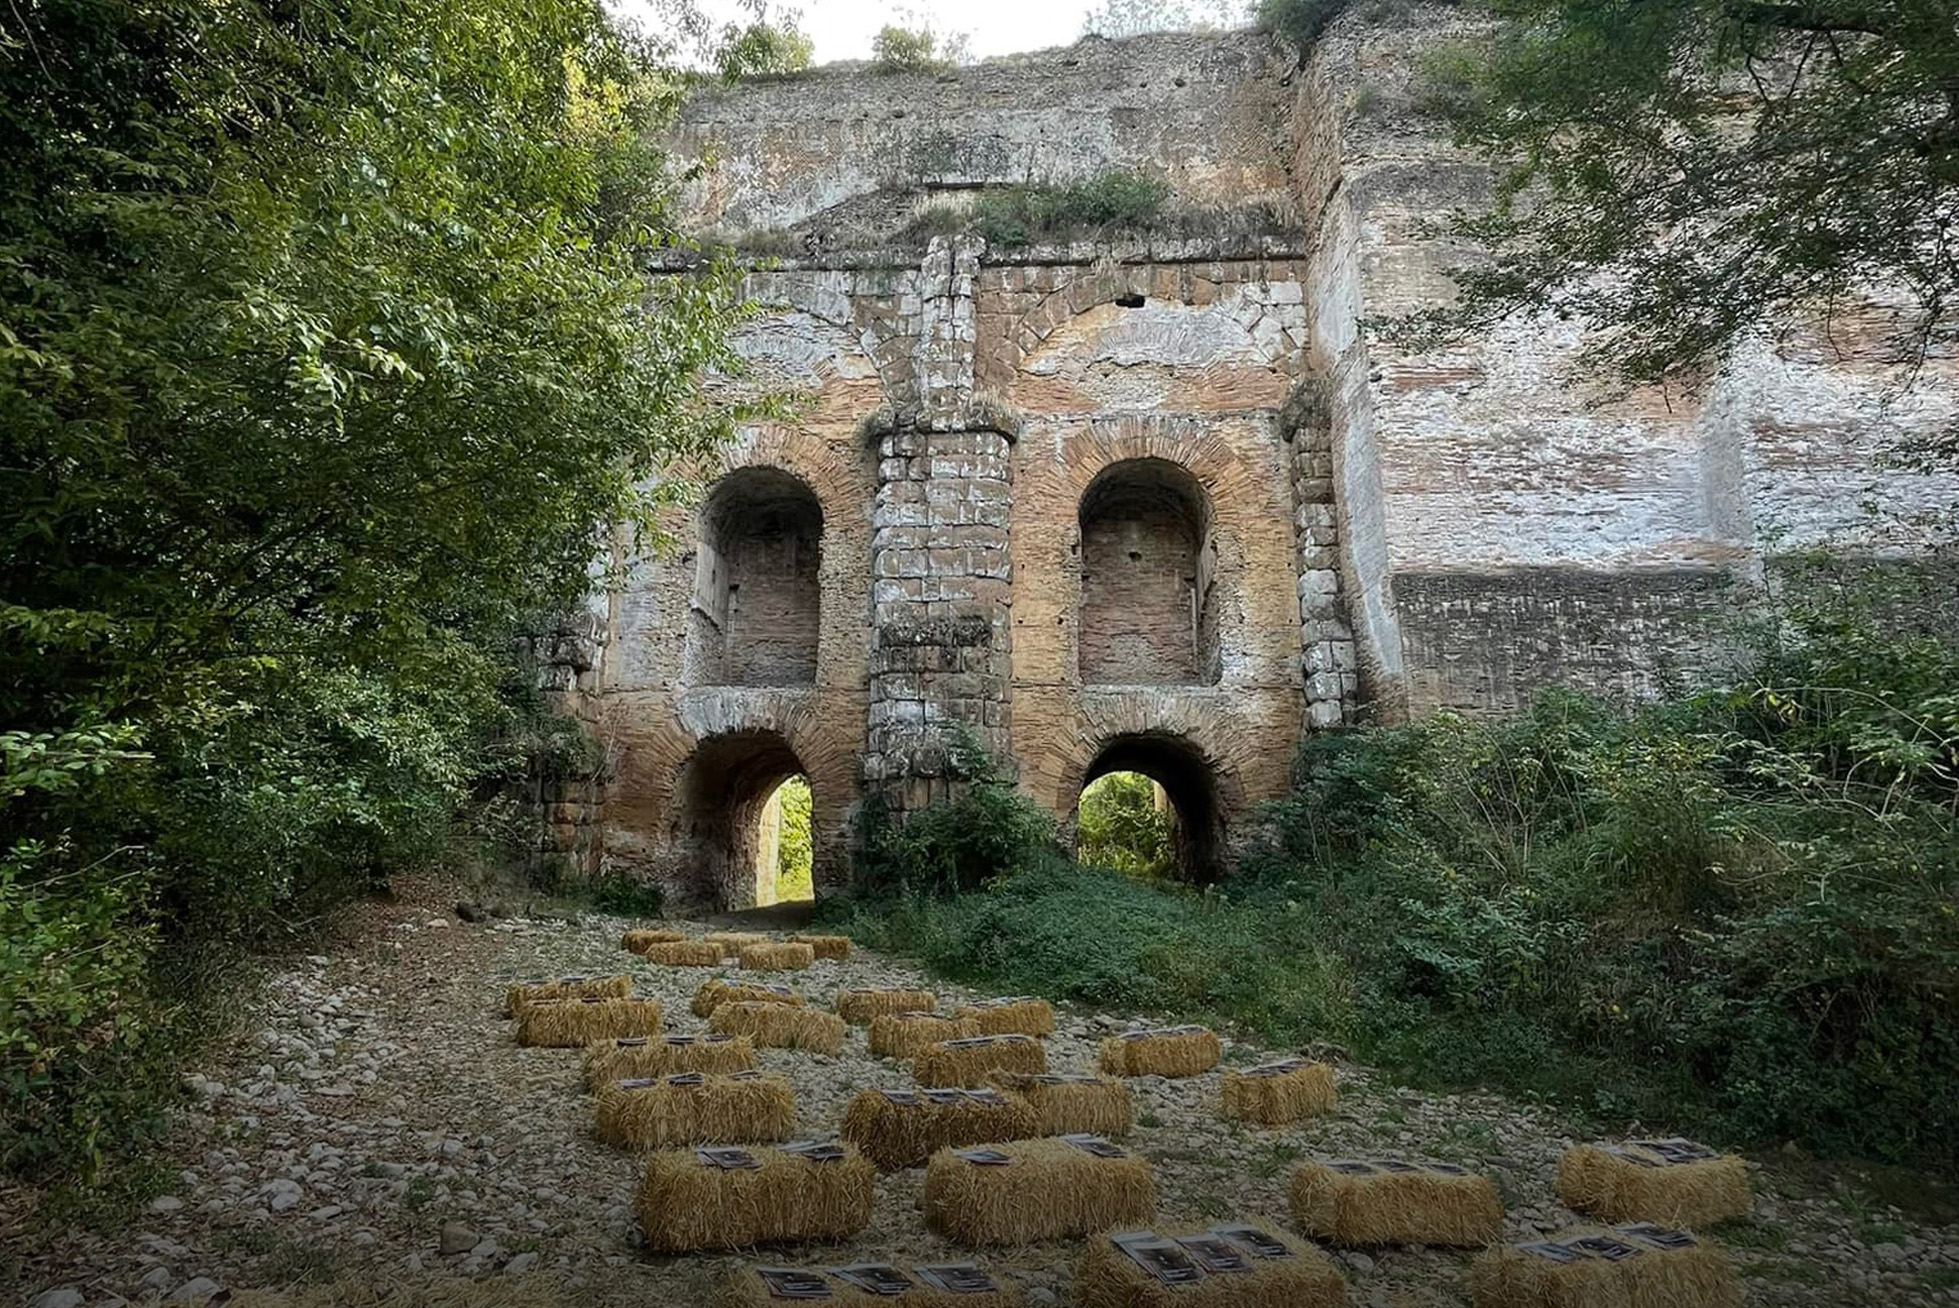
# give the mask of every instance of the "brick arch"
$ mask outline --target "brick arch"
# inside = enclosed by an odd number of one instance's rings
[[[717,908],[740,907],[753,902],[752,842],[762,803],[782,780],[799,773],[808,778],[812,794],[813,880],[819,893],[843,883],[847,874],[848,824],[856,790],[855,746],[820,715],[814,693],[806,690],[758,691],[709,690],[684,694],[678,704],[674,731],[653,745],[639,767],[655,778],[654,806],[663,816],[659,838],[667,865],[661,879],[689,901]]]
[[[910,339],[902,333],[894,315],[872,313],[860,319],[854,308],[852,295],[829,284],[822,276],[779,271],[749,274],[742,287],[749,300],[760,309],[789,309],[802,312],[854,336],[862,353],[871,361],[888,401],[900,386],[911,354]]]
[[[1230,732],[1214,705],[1194,701],[1190,695],[1141,691],[1093,697],[1082,705],[1059,762],[1059,786],[1055,807],[1071,840],[1081,794],[1090,782],[1111,771],[1134,771],[1149,776],[1168,792],[1179,818],[1179,863],[1186,878],[1211,882],[1222,876],[1234,844],[1234,829],[1247,815],[1241,771],[1250,762],[1242,733]]]
[[[1000,338],[1008,348],[989,368],[1002,367],[1011,375],[1063,325],[1094,310],[1133,297],[1172,303],[1190,309],[1205,309],[1214,304],[1220,281],[1200,278],[1192,265],[1122,264],[1110,262],[1097,265],[1058,287],[1005,324]],[[1273,332],[1263,337],[1247,322],[1244,333],[1267,365],[1288,376],[1296,375],[1302,366],[1299,337],[1289,332]],[[1290,272],[1275,277],[1261,267],[1260,277],[1234,279],[1227,284],[1234,288],[1291,280]]]

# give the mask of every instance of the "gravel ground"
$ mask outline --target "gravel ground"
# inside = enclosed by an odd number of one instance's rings
[[[630,971],[641,991],[664,999],[669,1031],[701,1031],[686,1002],[712,969],[658,969],[619,951],[620,919],[460,921],[429,898],[374,908],[339,953],[297,959],[271,978],[245,1029],[207,1056],[167,1144],[177,1182],[121,1230],[37,1230],[12,1252],[22,1278],[10,1302],[61,1308],[345,1280],[421,1285],[424,1278],[527,1277],[580,1304],[699,1304],[734,1259],[652,1256],[640,1247],[628,1208],[637,1174],[633,1159],[594,1140],[575,1051],[518,1049],[498,1011],[506,981],[548,973]],[[1505,1195],[1509,1238],[1526,1238],[1576,1222],[1552,1197],[1555,1160],[1574,1138],[1555,1112],[1483,1094],[1420,1094],[1343,1061],[1337,1111],[1299,1126],[1266,1131],[1217,1116],[1218,1075],[1134,1081],[1139,1127],[1126,1142],[1156,1163],[1162,1223],[1238,1217],[1285,1225],[1285,1187],[1293,1161],[1304,1156],[1401,1155],[1470,1164],[1494,1174]],[[1722,1230],[1756,1305],[1959,1305],[1959,1233],[1949,1208],[1890,1208],[1868,1188],[1785,1155],[1751,1161],[1758,1201],[1752,1218]],[[1402,1308],[1466,1304],[1463,1254],[1406,1247],[1339,1254],[1354,1306]],[[832,1135],[848,1098],[860,1088],[911,1085],[904,1066],[868,1055],[862,1028],[853,1028],[840,1058],[764,1050],[761,1064],[795,1081],[801,1132]],[[848,1245],[768,1254],[769,1262],[962,1261],[973,1256],[924,1230],[918,1210],[921,1170],[882,1179],[872,1226]],[[928,980],[916,967],[859,951],[849,962],[823,962],[785,978],[821,1006],[846,986],[933,986],[948,1005],[974,992]],[[1039,1304],[1067,1304],[1073,1247],[1054,1243],[982,1259]],[[1101,1036],[1150,1022],[1138,1014],[1064,1012],[1047,1049],[1052,1070],[1091,1070]],[[1226,1040],[1226,1065],[1254,1063],[1287,1052]]]

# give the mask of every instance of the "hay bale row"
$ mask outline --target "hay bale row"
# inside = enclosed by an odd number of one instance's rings
[[[752,1069],[755,1062],[753,1045],[746,1037],[709,1034],[704,1036],[684,1035],[634,1037],[595,1042],[587,1048],[582,1060],[582,1071],[587,1088],[594,1090],[617,1081],[664,1076],[689,1072],[725,1075]]]
[[[1103,1234],[1090,1240],[1077,1264],[1074,1279],[1076,1302],[1083,1308],[1339,1308],[1345,1300],[1345,1280],[1329,1258],[1311,1244],[1285,1232],[1235,1224],[1161,1237],[1151,1230]]]
[[[925,1089],[916,1091],[866,1090],[855,1095],[844,1110],[841,1133],[843,1139],[856,1146],[880,1171],[891,1172],[924,1165],[938,1150],[1039,1136],[1034,1114],[1025,1102],[991,1089]]]
[[[969,1020],[922,1011],[907,1011],[878,1016],[872,1019],[867,1034],[868,1049],[875,1056],[911,1060],[932,1046],[945,1041],[971,1038],[979,1035],[977,1024]]]
[[[657,1035],[662,1018],[660,1000],[653,998],[586,997],[526,1001],[517,1016],[517,1041],[524,1046],[581,1048],[600,1040]]]
[[[1606,1229],[1587,1228],[1563,1232],[1551,1238],[1495,1248],[1478,1257],[1470,1269],[1470,1287],[1475,1308],[1739,1308],[1743,1297],[1734,1271],[1718,1248],[1688,1233],[1647,1223]]]
[[[931,1087],[961,1087],[982,1086],[996,1073],[1037,1073],[1047,1071],[1045,1049],[1037,1040],[1024,1035],[973,1036],[943,1041],[927,1047],[913,1059],[913,1075],[920,1085]]]
[[[789,1138],[794,1128],[793,1088],[785,1077],[750,1071],[723,1076],[692,1073],[617,1081],[599,1091],[594,1127],[599,1138],[614,1145],[645,1149],[707,1144],[738,1144],[779,1141]]]
[[[841,1051],[846,1028],[843,1020],[830,1013],[772,1002],[738,1001],[720,1004],[710,1017],[710,1028],[717,1033],[745,1035],[758,1047],[798,1049],[834,1057]]]
[[[1022,1245],[1044,1240],[1080,1236],[1148,1221],[1155,1209],[1155,1185],[1148,1161],[1092,1136],[1023,1141],[938,1152],[929,1161],[921,1200],[927,1227],[966,1245]]]
[[[850,1308],[870,1308],[887,1305],[897,1308],[1014,1308],[1024,1302],[1018,1290],[977,1265],[967,1263],[900,1268],[879,1263],[827,1268],[748,1267],[738,1270],[723,1286],[718,1301],[722,1308],[777,1308],[785,1302],[809,1298]]]
[[[1051,1035],[1055,1029],[1054,1010],[1048,1002],[1031,996],[1013,996],[987,999],[955,1008],[955,1016],[971,1019],[977,1023],[980,1033],[989,1035],[1020,1034],[1036,1037]]]
[[[913,1012],[932,1013],[937,1007],[937,997],[932,991],[900,989],[845,989],[838,992],[835,999],[835,1012],[847,1022],[860,1025],[870,1023],[879,1017]],[[976,1027],[970,1034],[980,1034]]]
[[[846,1239],[868,1226],[873,1208],[876,1171],[862,1155],[841,1146],[808,1143],[769,1149],[707,1148],[651,1154],[633,1206],[649,1248],[660,1254],[746,1248],[772,1243]]]
[[[1287,1124],[1329,1112],[1336,1099],[1334,1071],[1325,1064],[1294,1058],[1246,1069],[1226,1071],[1221,1086],[1221,1112],[1226,1117],[1268,1126]]]
[[[803,970],[815,961],[814,949],[806,943],[753,943],[742,947],[738,951],[739,966],[745,971],[763,971]]]
[[[621,948],[636,954],[641,953],[649,946],[656,944],[680,942],[686,939],[683,933],[676,930],[660,928],[637,928],[628,930],[622,935]]]
[[[846,936],[796,933],[787,936],[788,942],[812,946],[816,958],[837,961],[848,960],[852,951],[852,940]]]
[[[504,1012],[506,1017],[517,1018],[526,1004],[538,1001],[571,998],[627,997],[632,991],[632,978],[625,975],[594,977],[574,975],[565,977],[529,980],[512,984],[506,991]]]
[[[1744,1160],[1724,1155],[1685,1139],[1631,1140],[1622,1145],[1580,1145],[1566,1152],[1559,1164],[1556,1186],[1561,1201],[1574,1210],[1608,1222],[1641,1221],[1696,1228],[1748,1213],[1751,1196]]]
[[[741,949],[750,946],[770,943],[770,937],[765,934],[745,932],[711,932],[702,937],[703,942],[718,947],[725,957],[737,957]]]
[[[650,963],[667,966],[719,966],[724,959],[720,945],[702,941],[683,940],[650,944],[641,951],[643,957]]]
[[[1308,1235],[1342,1246],[1412,1244],[1471,1247],[1493,1243],[1500,1233],[1503,1207],[1492,1181],[1451,1164],[1419,1164],[1397,1160],[1306,1162],[1295,1171],[1290,1190],[1291,1214],[1296,1225]]]
[[[1133,1128],[1134,1110],[1130,1088],[1120,1080],[1084,1074],[1024,1073],[997,1073],[990,1079],[1005,1092],[1027,1104],[1038,1127],[1029,1136],[1053,1136],[1083,1133],[1109,1137],[1126,1135]]]
[[[733,982],[720,978],[711,978],[703,983],[696,991],[690,1004],[690,1011],[696,1016],[704,1018],[711,1017],[716,1008],[726,1002],[752,1002],[775,1003],[796,1007],[805,1005],[805,998],[784,986],[755,982]]]
[[[1143,1076],[1186,1077],[1200,1074],[1215,1067],[1221,1055],[1221,1046],[1216,1034],[1201,1026],[1184,1026],[1154,1030],[1135,1031],[1104,1039],[1100,1044],[1099,1068],[1109,1074],[1128,1077]]]

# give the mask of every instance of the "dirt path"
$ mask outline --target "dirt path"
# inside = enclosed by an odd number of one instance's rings
[[[628,1207],[638,1173],[633,1158],[595,1141],[573,1051],[519,1049],[496,1011],[505,981],[545,973],[626,971],[666,1003],[670,1030],[702,1030],[686,1003],[710,969],[656,969],[618,951],[621,920],[460,922],[428,901],[373,910],[366,929],[339,953],[300,960],[271,980],[255,1021],[191,1077],[195,1103],[179,1115],[169,1147],[175,1181],[123,1230],[43,1232],[24,1254],[24,1281],[7,1301],[67,1308],[225,1288],[270,1288],[351,1278],[420,1284],[420,1278],[529,1277],[564,1287],[577,1302],[646,1306],[701,1303],[733,1259],[652,1256],[640,1249]],[[1554,1230],[1576,1221],[1552,1199],[1554,1163],[1572,1140],[1556,1114],[1489,1095],[1423,1095],[1343,1064],[1336,1113],[1291,1129],[1259,1130],[1217,1117],[1218,1075],[1134,1082],[1139,1127],[1126,1142],[1155,1161],[1162,1223],[1240,1217],[1286,1225],[1284,1192],[1292,1161],[1304,1156],[1403,1154],[1472,1165],[1496,1175],[1505,1195],[1511,1239]],[[1779,1157],[1755,1164],[1756,1215],[1723,1231],[1758,1305],[1959,1305],[1959,1227],[1912,1219],[1861,1189]],[[1340,1254],[1354,1306],[1412,1308],[1465,1304],[1462,1254],[1411,1248]],[[762,1064],[796,1082],[800,1130],[828,1136],[857,1089],[911,1085],[904,1066],[869,1056],[858,1027],[838,1059],[764,1050]],[[921,1171],[882,1179],[873,1223],[860,1239],[809,1253],[808,1261],[959,1261],[973,1256],[924,1230],[917,1209]],[[844,986],[931,985],[915,967],[861,953],[787,978],[823,1006]],[[1055,1243],[986,1259],[1038,1304],[1066,1304],[1073,1246]],[[1138,1014],[1065,1013],[1048,1049],[1053,1070],[1091,1069],[1100,1037],[1142,1021]],[[1284,1052],[1227,1041],[1226,1064],[1254,1062]],[[972,992],[938,984],[945,1002]]]

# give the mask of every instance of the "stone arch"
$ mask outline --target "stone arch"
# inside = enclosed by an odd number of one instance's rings
[[[1070,834],[1083,791],[1094,781],[1112,772],[1136,772],[1159,785],[1170,801],[1178,873],[1183,879],[1207,885],[1222,878],[1229,860],[1231,828],[1239,792],[1234,777],[1224,770],[1218,758],[1189,735],[1172,730],[1148,729],[1115,733],[1103,740],[1071,780],[1065,812]]]
[[[820,571],[826,517],[816,493],[806,481],[779,467],[754,465],[733,469],[715,482],[699,513],[683,678],[688,684],[742,686],[789,686],[815,683],[822,618]]]
[[[900,393],[908,382],[913,339],[902,331],[899,315],[884,313],[857,314],[853,295],[844,289],[835,273],[777,271],[749,274],[742,287],[748,299],[762,310],[785,309],[806,314],[849,334],[876,369],[882,391],[887,398]]]
[[[669,846],[684,858],[685,897],[723,909],[746,907],[756,903],[757,866],[766,852],[760,847],[761,817],[769,799],[785,779],[810,772],[784,736],[766,729],[744,729],[704,738],[688,757],[676,779],[670,811]]]
[[[1182,464],[1157,457],[1112,460],[1095,475],[1077,500],[1081,580],[1078,619],[1077,667],[1083,684],[1197,685],[1214,683],[1219,675],[1215,595],[1217,572],[1211,500],[1203,485]]]

